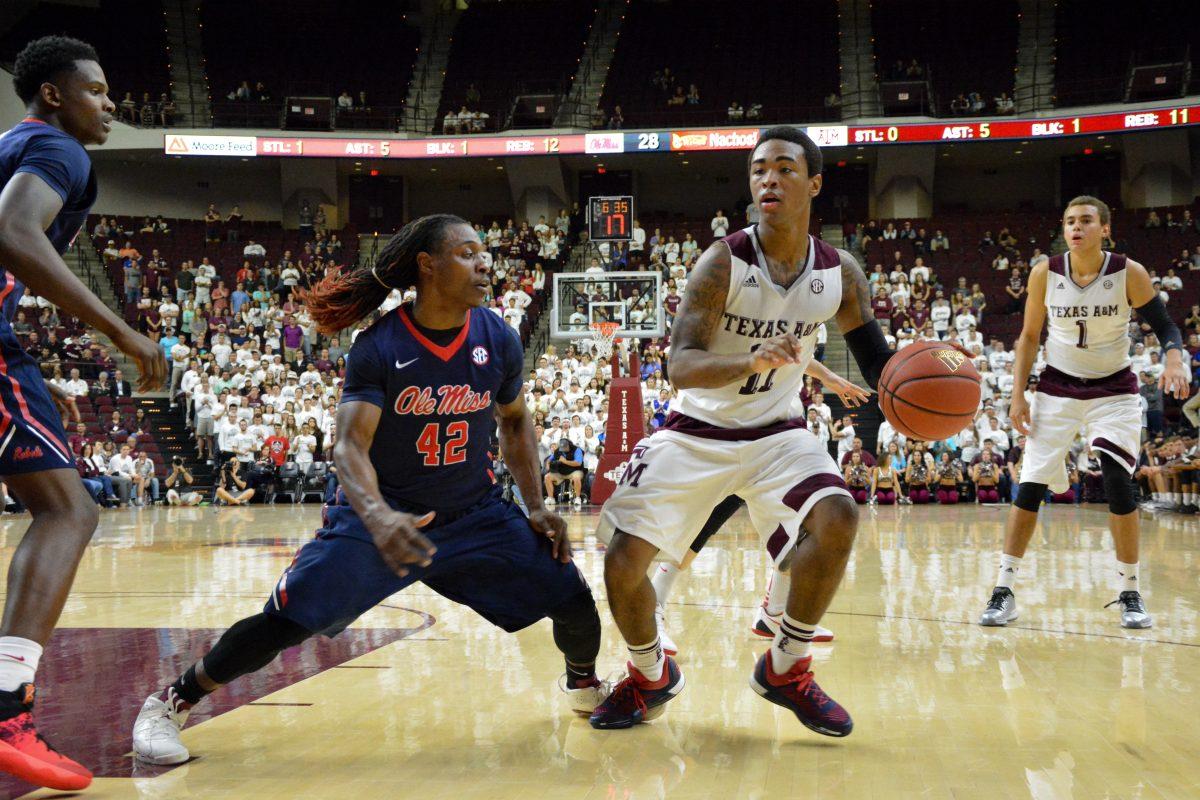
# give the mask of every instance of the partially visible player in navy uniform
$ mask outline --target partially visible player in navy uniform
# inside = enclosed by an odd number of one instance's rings
[[[418,581],[512,633],[548,616],[553,620],[554,641],[566,658],[565,692],[574,711],[589,715],[606,693],[593,668],[600,642],[600,621],[589,587],[572,560],[564,520],[542,506],[537,445],[522,390],[523,352],[515,334],[499,317],[481,306],[491,287],[483,248],[469,223],[451,215],[433,215],[408,223],[381,252],[376,268],[359,267],[325,280],[304,299],[322,331],[335,332],[351,325],[379,306],[392,289],[417,285],[416,300],[392,310],[357,337],[352,348],[338,414],[334,455],[339,471],[339,503],[324,508],[324,524],[281,577],[261,613],[238,622],[178,680],[146,700],[134,726],[134,752],[143,762],[177,764],[190,756],[179,734],[191,706],[221,685],[265,666],[281,651],[317,634],[333,636],[388,596]],[[530,510],[527,518],[516,505],[503,500],[491,472],[490,439],[498,424],[501,452]]]
[[[107,335],[116,346],[135,360],[141,372],[140,390],[161,388],[167,367],[160,347],[133,331],[72,274],[61,256],[82,225],[96,196],[96,183],[84,145],[106,142],[115,108],[95,52],[88,44],[65,37],[47,37],[31,42],[18,54],[14,67],[14,88],[26,108],[26,118],[0,137],[0,475],[32,513],[32,521],[11,561],[0,639],[0,769],[31,783],[63,790],[80,790],[91,783],[90,771],[58,753],[41,738],[31,722],[37,664],[64,605],[79,562],[98,522],[97,508],[81,482],[64,433],[63,415],[79,415],[67,395],[45,384],[38,363],[23,350],[10,325],[26,288]]]

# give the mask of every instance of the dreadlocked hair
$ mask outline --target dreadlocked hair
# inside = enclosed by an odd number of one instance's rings
[[[325,277],[311,289],[301,291],[300,296],[321,333],[334,334],[358,322],[381,305],[393,288],[403,290],[418,283],[417,255],[422,252],[433,253],[443,243],[446,228],[459,224],[470,224],[458,216],[447,214],[435,214],[418,218],[403,226],[388,242],[379,254],[374,266],[360,265]]]

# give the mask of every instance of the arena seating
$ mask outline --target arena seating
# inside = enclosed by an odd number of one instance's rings
[[[161,0],[123,0],[119,2],[80,4],[39,3],[0,38],[0,62],[11,63],[17,54],[28,42],[41,36],[63,34],[83,39],[95,47],[103,65],[114,102],[119,102],[126,92],[131,92],[135,100],[140,100],[143,92],[149,92],[156,101],[161,93],[170,91],[167,45]]]
[[[167,279],[172,281],[183,259],[191,259],[197,263],[206,255],[217,268],[218,276],[231,291],[235,285],[235,275],[246,259],[256,265],[264,259],[244,256],[243,251],[248,241],[252,240],[263,245],[267,253],[266,260],[275,264],[287,249],[298,257],[306,240],[296,230],[284,230],[279,222],[243,221],[240,226],[240,242],[225,242],[222,224],[222,242],[205,242],[204,220],[167,219],[171,232],[167,234],[135,234],[113,241],[122,248],[127,240],[146,258],[155,248],[171,267]],[[344,243],[340,263],[354,263],[357,259],[358,238],[352,227],[331,231]],[[124,278],[121,263],[115,261],[105,264],[110,280],[116,291],[122,292]],[[114,218],[123,229],[138,228],[141,220],[122,216],[109,217],[110,223]],[[102,216],[94,214],[88,219],[87,230],[91,230]],[[98,254],[104,249],[106,241],[94,240]],[[132,320],[134,316],[131,308],[126,308],[126,318]]]
[[[684,2],[633,1],[629,6],[601,102],[606,113],[621,105],[626,127],[727,125],[730,101],[738,101],[744,108],[755,102],[763,105],[763,122],[825,119],[824,97],[839,90],[837,7],[833,0],[819,0],[798,5],[784,0],[757,0],[732,4],[718,0],[688,0]],[[685,90],[696,83],[702,101],[698,105],[666,106],[668,95],[651,83],[654,71],[668,67]],[[767,20],[789,20],[785,26],[765,25]],[[804,47],[795,46],[801,30]]]
[[[479,102],[469,104],[469,110],[489,113],[492,130],[507,119],[514,97],[520,94],[564,94],[583,52],[596,9],[591,3],[525,0],[521,2],[473,2],[458,22],[454,32],[435,130],[440,130],[440,122],[448,111],[456,112],[467,103],[467,90],[473,83],[480,95]]]
[[[1128,70],[1137,54],[1148,49],[1176,48],[1181,52],[1189,45],[1194,55],[1200,42],[1200,7],[1188,0],[1165,0],[1161,2],[1140,4],[1135,8],[1119,0],[1059,0],[1056,15],[1057,58],[1054,72],[1058,107],[1120,101],[1124,99]]]
[[[237,127],[264,124],[260,114],[247,113],[260,103],[231,103],[225,98],[244,81],[265,83],[274,98],[261,109],[277,124],[283,99],[290,95],[336,98],[344,89],[356,97],[364,89],[378,126],[390,127],[406,97],[420,39],[419,29],[397,12],[382,13],[378,4],[354,0],[339,3],[336,9],[316,0],[265,0],[249,3],[209,0],[201,5],[207,71],[214,105],[214,121],[219,125]],[[353,70],[331,70],[330,59],[353,54]]]
[[[871,14],[878,74],[882,80],[896,60],[907,64],[919,54],[922,65],[929,70],[938,114],[948,114],[950,100],[960,93],[979,92],[992,112],[992,99],[1005,91],[1012,98],[1019,26],[1017,0],[972,4],[970,13],[962,13],[962,4],[949,0],[890,0],[871,4]]]

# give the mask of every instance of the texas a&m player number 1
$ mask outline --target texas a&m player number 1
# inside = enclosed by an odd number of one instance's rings
[[[632,196],[589,197],[589,238],[594,241],[630,241],[634,216]]]

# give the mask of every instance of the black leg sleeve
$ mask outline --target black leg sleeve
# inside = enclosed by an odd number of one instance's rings
[[[705,524],[689,548],[697,554],[702,550],[710,538],[715,535],[744,503],[742,499],[735,495],[731,495],[716,506]]]
[[[576,666],[586,666],[594,664],[600,648],[601,623],[591,590],[587,589],[548,613],[553,623],[553,633],[555,644],[564,655],[569,664]]]
[[[224,633],[213,648],[203,659],[204,671],[211,680],[224,685],[243,675],[258,671],[269,663],[283,650],[301,643],[312,635],[307,629],[285,618],[260,613],[236,623]]]

